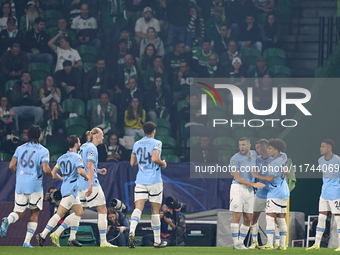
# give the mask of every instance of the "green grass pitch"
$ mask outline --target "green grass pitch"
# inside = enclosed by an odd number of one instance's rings
[[[305,251],[305,248],[289,248],[285,251],[244,250],[233,250],[232,247],[168,247],[161,249],[156,249],[152,247],[137,247],[134,249],[130,249],[126,247],[112,248],[86,247],[76,248],[78,247],[63,247],[59,248],[51,247],[37,247],[29,249],[27,248],[8,246],[2,246],[0,249],[0,254],[9,255],[16,255],[20,254],[31,255],[48,255],[52,254],[59,255],[67,255],[102,254],[117,254],[121,255],[128,254],[126,255],[136,254],[140,255],[165,254],[187,255],[190,254],[200,255],[213,254],[245,254],[265,254],[265,255],[286,253],[287,254],[328,254],[333,253],[335,249],[329,249],[323,248],[317,252],[313,251]]]

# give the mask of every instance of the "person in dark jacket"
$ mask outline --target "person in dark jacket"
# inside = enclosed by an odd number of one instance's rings
[[[4,52],[6,52],[15,42],[21,44],[19,45],[23,45],[23,43],[24,33],[16,28],[16,24],[17,20],[15,17],[9,17],[7,20],[7,28],[0,31],[0,56],[2,56]]]
[[[245,21],[242,25],[240,29],[239,42],[238,42],[241,49],[245,47],[253,47],[262,52],[261,32],[258,23],[256,22],[253,14],[247,14]]]
[[[21,81],[19,81],[13,86],[12,91],[12,103],[13,107],[16,126],[16,131],[19,132],[19,117],[24,116],[29,116],[34,117],[34,124],[38,124],[40,120],[43,116],[43,109],[37,106],[39,102],[39,94],[38,89],[30,84],[30,80],[31,80],[29,72],[23,72],[21,76]]]
[[[51,54],[50,53],[50,49],[48,45],[49,39],[49,37],[45,31],[44,32],[45,26],[45,22],[43,18],[39,17],[35,19],[35,28],[29,31],[25,34],[24,41],[25,48],[30,63],[35,62],[43,62],[51,66],[53,63],[53,58]]]
[[[192,162],[213,163],[218,163],[218,148],[214,145],[211,143],[211,139],[208,134],[205,134],[200,137],[200,143],[199,143],[191,147],[193,153],[190,154],[192,155],[191,160]]]
[[[280,26],[276,20],[276,18],[274,14],[270,12],[267,16],[267,20],[263,25],[261,29],[261,32],[263,44],[263,50],[265,50],[269,48],[275,48],[279,47],[280,33]]]
[[[228,24],[222,24],[220,28],[220,32],[218,36],[216,38],[215,36],[214,45],[214,50],[219,56],[223,53],[228,51],[228,46],[229,42],[231,39],[231,29],[226,25]]]
[[[124,88],[121,95],[121,109],[126,109],[130,103],[133,98],[137,97],[139,101],[140,104],[144,105],[144,93],[139,87],[137,79],[133,77],[131,77],[130,79],[129,77],[128,88]]]

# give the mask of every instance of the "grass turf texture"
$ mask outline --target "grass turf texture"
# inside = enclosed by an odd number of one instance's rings
[[[225,255],[226,253],[231,254],[276,254],[282,253],[289,254],[328,254],[333,253],[335,249],[322,248],[318,251],[305,251],[305,248],[292,248],[288,247],[287,251],[273,250],[275,251],[259,250],[235,250],[231,247],[168,247],[161,249],[156,249],[152,247],[137,247],[134,249],[130,249],[126,247],[112,248],[86,247],[63,247],[59,248],[51,247],[43,247],[27,248],[8,246],[2,246],[0,249],[0,254],[12,255],[17,255],[21,253],[27,255],[48,255],[52,254],[73,255],[83,255],[84,253],[91,254],[111,254],[116,253],[120,255],[129,254],[127,255],[136,254],[140,255],[165,254],[187,255],[190,254],[201,255],[212,254],[221,254]]]

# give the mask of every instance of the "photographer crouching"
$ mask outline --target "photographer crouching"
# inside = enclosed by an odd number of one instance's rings
[[[167,246],[184,246],[184,241],[186,234],[186,223],[184,214],[181,211],[185,212],[185,205],[179,202],[171,197],[166,197],[166,204],[163,204],[162,209],[160,213],[161,225],[161,239],[167,242]],[[142,242],[144,246],[154,246],[153,234],[143,236]]]

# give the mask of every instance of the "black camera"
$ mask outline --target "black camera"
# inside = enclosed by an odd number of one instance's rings
[[[127,208],[125,204],[119,200],[115,198],[111,200],[110,203],[112,207],[116,209],[116,211],[121,212],[123,212],[125,215],[127,211]]]
[[[62,198],[61,192],[58,190],[50,193],[50,198],[52,203],[56,203],[56,202],[61,200]]]
[[[164,215],[166,218],[171,218],[172,220],[173,216],[170,211],[166,211],[165,210]]]
[[[165,201],[166,206],[170,208],[171,209],[175,209],[182,212],[186,212],[186,205],[184,203],[180,202],[176,199],[172,197],[167,197]]]

